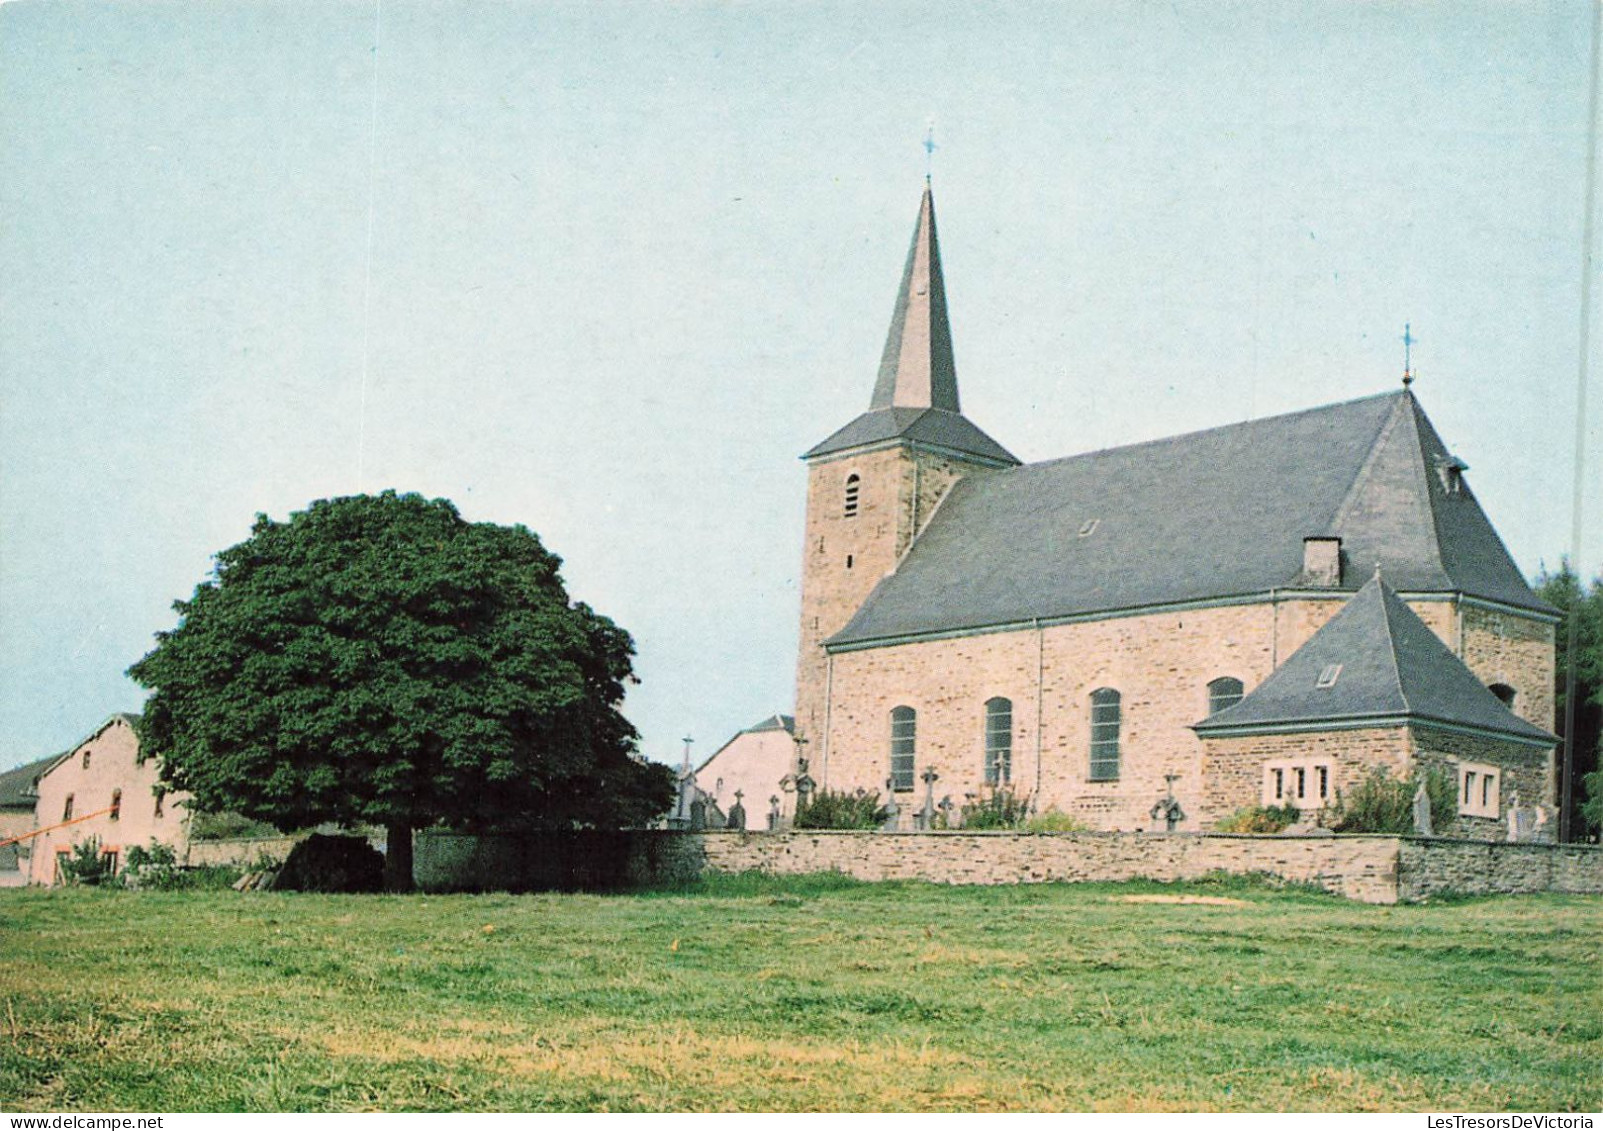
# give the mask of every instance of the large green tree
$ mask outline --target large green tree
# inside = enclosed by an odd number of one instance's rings
[[[1603,816],[1603,773],[1599,772],[1600,739],[1603,735],[1603,574],[1584,586],[1566,559],[1557,573],[1541,572],[1534,589],[1541,598],[1558,609],[1563,618],[1556,628],[1556,710],[1558,733],[1564,735],[1569,724],[1568,680],[1572,634],[1574,639],[1575,678],[1572,806],[1570,816],[1570,838],[1579,840],[1584,830],[1596,831]]]
[[[249,539],[218,554],[214,575],[175,608],[181,619],[129,673],[152,692],[141,728],[142,748],[160,759],[165,784],[192,792],[199,810],[232,810],[290,831],[323,822],[380,824],[388,828],[387,887],[410,888],[412,829],[439,823],[470,830],[630,825],[665,810],[672,790],[670,770],[635,758],[636,732],[617,710],[632,674],[630,635],[582,603],[571,603],[558,574],[560,563],[527,528],[465,522],[449,501],[387,493],[319,501],[281,523],[259,515]]]

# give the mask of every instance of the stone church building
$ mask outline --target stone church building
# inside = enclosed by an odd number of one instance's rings
[[[1041,463],[1023,464],[961,412],[931,192],[926,188],[868,410],[804,454],[808,475],[795,729],[820,787],[893,794],[905,816],[932,796],[961,800],[1001,786],[1109,831],[1158,828],[1153,810],[1171,792],[1185,816],[1178,828],[1201,831],[1242,806],[1264,803],[1320,808],[1378,764],[1405,775],[1424,765],[1451,773],[1461,794],[1452,835],[1502,840],[1510,806],[1553,803],[1554,611],[1532,593],[1476,500],[1464,472],[1408,387],[1344,403]]]

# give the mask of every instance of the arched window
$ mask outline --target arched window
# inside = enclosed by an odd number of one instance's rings
[[[984,783],[991,786],[1007,785],[1010,781],[1012,736],[1012,703],[1008,698],[996,697],[985,702],[985,744]]]
[[[1511,710],[1514,706],[1516,695],[1516,691],[1513,687],[1503,683],[1494,683],[1489,686],[1489,690]]]
[[[84,749],[82,757],[82,769],[86,770],[90,768],[91,764],[91,757],[92,751],[89,749]]]
[[[120,809],[122,797],[122,791],[116,788],[112,793],[111,798],[109,818],[112,822],[120,819]]]
[[[859,475],[852,473],[847,478],[845,482],[844,507],[844,516],[848,518],[855,517],[858,512],[861,481]]]
[[[915,747],[916,713],[911,707],[897,706],[891,713],[890,766],[891,787],[893,791],[910,791],[914,789],[915,779]]]
[[[1091,711],[1089,775],[1091,781],[1109,781],[1118,779],[1120,770],[1120,755],[1119,744],[1121,720],[1120,692],[1104,688],[1093,692],[1091,696]]]
[[[1244,688],[1242,681],[1233,677],[1220,677],[1207,684],[1208,698],[1208,715],[1213,715],[1238,702],[1243,698]]]
[[[62,821],[68,821],[72,819],[74,806],[74,794],[68,794],[65,799],[62,817]]]

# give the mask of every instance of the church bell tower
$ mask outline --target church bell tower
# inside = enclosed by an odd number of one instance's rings
[[[827,773],[827,725],[830,666],[825,642],[849,622],[879,581],[892,571],[952,484],[966,474],[1015,466],[1020,462],[961,414],[931,188],[926,183],[869,409],[804,454],[808,474],[795,725],[818,772]]]

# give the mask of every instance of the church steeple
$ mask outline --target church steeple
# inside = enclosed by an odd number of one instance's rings
[[[940,409],[960,413],[958,392],[931,187],[927,180],[912,242],[909,250],[871,402],[871,410],[898,407]]]
[[[832,668],[825,642],[848,623],[874,589],[895,568],[950,488],[964,477],[1015,467],[1020,462],[960,412],[950,329],[931,191],[927,181],[869,408],[805,454],[809,482],[802,574],[795,733],[810,742],[816,777],[828,785],[829,741],[825,706]]]
[[[870,405],[866,411],[804,454],[803,458],[811,461],[858,449],[889,444],[912,445],[990,468],[1017,466],[1018,460],[964,416],[960,408],[952,341],[937,234],[932,190],[926,180],[912,243],[908,253]]]

